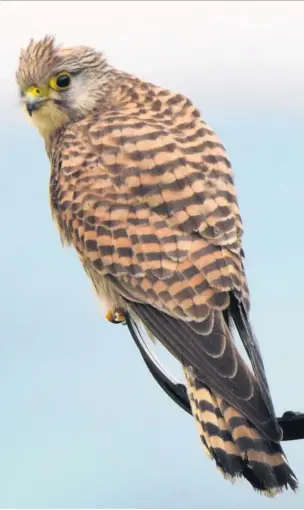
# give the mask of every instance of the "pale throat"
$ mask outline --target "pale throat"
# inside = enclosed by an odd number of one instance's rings
[[[47,101],[41,108],[33,113],[31,120],[32,124],[37,128],[41,136],[47,141],[54,131],[60,128],[69,122],[69,118],[67,114],[51,101]]]

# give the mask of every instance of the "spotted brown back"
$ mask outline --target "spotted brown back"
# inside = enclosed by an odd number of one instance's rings
[[[208,328],[212,327],[212,309],[224,309],[228,304],[230,289],[248,304],[248,293],[241,256],[242,224],[236,199],[230,164],[224,148],[210,127],[201,120],[197,110],[188,99],[128,76],[116,92],[108,109],[69,126],[54,138],[48,150],[55,164],[51,182],[52,206],[64,237],[77,248],[82,257],[86,258],[97,272],[115,275],[131,299],[146,302],[177,317],[200,321],[209,318]]]

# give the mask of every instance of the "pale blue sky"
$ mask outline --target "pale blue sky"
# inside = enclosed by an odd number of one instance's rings
[[[304,442],[285,443],[286,454],[303,487],[296,496],[287,494],[271,500],[257,496],[246,482],[229,485],[203,452],[192,420],[169,400],[151,378],[125,328],[105,323],[89,283],[73,251],[61,249],[57,232],[51,220],[48,202],[49,166],[40,137],[23,119],[17,108],[13,72],[15,55],[35,32],[30,23],[35,18],[39,30],[56,32],[55,20],[48,23],[40,3],[25,2],[24,13],[19,2],[0,6],[7,18],[1,17],[1,61],[7,60],[9,72],[1,65],[4,82],[0,100],[1,206],[0,325],[1,331],[0,382],[0,508],[302,508],[304,504]],[[246,265],[252,294],[252,319],[263,353],[277,412],[280,416],[285,409],[304,410],[302,370],[304,333],[302,329],[304,276],[303,267],[303,117],[304,109],[298,81],[303,82],[303,61],[299,62],[299,77],[286,69],[288,54],[281,55],[280,34],[287,34],[283,19],[288,18],[290,59],[296,70],[297,33],[286,13],[276,24],[255,15],[256,36],[262,32],[268,61],[248,50],[254,63],[258,98],[251,80],[241,79],[246,50],[236,58],[237,44],[228,52],[222,29],[217,33],[218,53],[224,56],[213,65],[209,55],[210,77],[203,62],[208,48],[202,48],[200,60],[174,60],[166,69],[166,52],[174,55],[175,47],[162,25],[163,58],[151,67],[145,59],[138,60],[144,29],[137,30],[140,23],[146,22],[146,38],[143,43],[150,57],[154,54],[153,35],[161,18],[161,7],[136,10],[134,2],[129,2],[128,14],[133,31],[120,23],[119,29],[134,36],[111,48],[120,57],[120,68],[125,61],[158,83],[170,82],[175,89],[188,92],[222,139],[232,160],[245,228]],[[95,45],[110,49],[117,30],[110,4],[96,1],[101,12],[104,3],[103,25],[109,27],[106,36],[93,30]],[[255,32],[243,6],[229,21],[236,41],[235,30],[252,37],[241,46],[251,48]],[[210,24],[203,17],[204,2],[198,2],[205,25],[195,24],[197,41],[203,28],[216,33],[215,12],[207,2]],[[174,23],[181,24],[183,14],[190,16],[185,2],[171,2]],[[185,53],[193,54],[194,36],[188,25],[189,39],[183,38]],[[73,41],[85,45],[93,35],[77,35],[74,27]],[[275,62],[278,74],[264,76],[264,70]],[[235,89],[228,68],[233,60],[236,68]],[[78,1],[77,12],[87,16],[87,7]],[[57,31],[64,43],[64,25],[62,21]],[[59,19],[61,2],[53,3],[56,15]],[[294,11],[294,27],[298,27],[299,14]],[[267,35],[278,43],[276,49],[271,42],[267,45]],[[166,10],[169,3],[155,2]],[[219,82],[221,65],[226,69]],[[224,92],[227,77],[229,93]],[[49,14],[53,8],[45,1]]]

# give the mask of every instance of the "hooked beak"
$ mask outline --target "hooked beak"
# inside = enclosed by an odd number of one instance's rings
[[[36,111],[44,104],[45,100],[43,99],[34,98],[32,101],[32,99],[30,100],[27,99],[25,105],[26,103],[26,109],[29,115],[32,116],[32,114],[35,110]]]
[[[46,101],[47,97],[41,89],[36,87],[30,87],[27,91],[25,97],[25,106],[27,111],[30,116],[32,116],[33,112],[38,110]]]

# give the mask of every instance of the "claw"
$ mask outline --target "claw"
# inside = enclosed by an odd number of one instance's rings
[[[126,319],[124,311],[119,309],[120,310],[116,310],[116,317],[115,315],[116,321],[120,322],[124,322]]]
[[[117,309],[113,310],[109,310],[106,315],[106,319],[110,322],[116,324],[124,323],[126,320],[125,311],[122,309]]]
[[[106,314],[106,320],[108,320],[110,322],[114,322],[114,315],[112,311],[113,310],[109,310]]]

